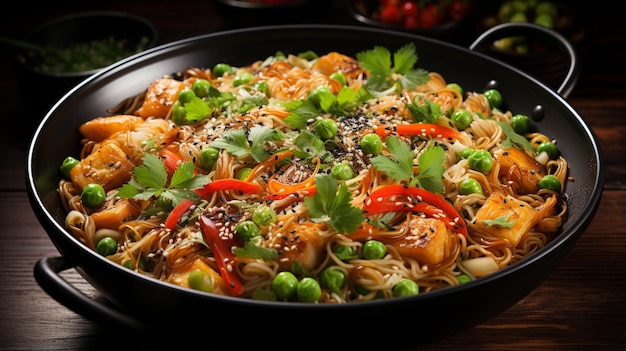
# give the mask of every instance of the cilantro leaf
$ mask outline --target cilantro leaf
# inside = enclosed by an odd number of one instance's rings
[[[315,220],[322,222],[326,222],[340,233],[349,233],[354,232],[365,219],[361,210],[352,206],[352,194],[347,190],[347,186],[343,183],[339,186],[339,190],[337,192],[337,181],[331,174],[320,174],[316,176],[315,183],[317,191],[313,196],[304,198],[304,202],[308,209],[308,214]]]
[[[269,157],[269,153],[265,148],[265,142],[270,141],[279,141],[283,139],[283,134],[280,130],[261,125],[256,125],[249,130],[248,136],[246,130],[242,128],[225,132],[221,137],[213,141],[209,146],[226,150],[231,154],[239,157],[243,157],[249,155],[253,157],[257,162],[261,162]]]
[[[442,178],[445,171],[444,163],[446,159],[446,155],[444,150],[442,147],[431,145],[418,156],[418,164],[419,172],[415,178],[415,183],[420,187],[434,193],[443,193],[445,189]]]
[[[516,133],[511,126],[504,122],[498,121],[498,125],[500,126],[507,137],[502,143],[505,148],[510,148],[508,147],[514,146],[518,148],[526,148],[529,152],[534,153],[536,152],[531,143],[523,136]]]
[[[439,104],[428,99],[419,96],[415,96],[412,103],[405,104],[406,106],[414,117],[414,121],[422,123],[435,123],[441,116],[441,108]],[[424,102],[420,105],[420,100]]]
[[[389,176],[400,181],[407,179],[412,179],[414,175],[413,168],[413,152],[409,146],[398,137],[394,135],[390,135],[385,142],[386,147],[393,156],[393,158],[387,156],[379,155],[371,159],[372,165],[378,169],[384,172]]]

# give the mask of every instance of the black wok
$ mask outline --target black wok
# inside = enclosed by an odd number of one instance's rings
[[[226,335],[244,333],[237,341],[266,339],[265,335],[277,333],[284,337],[315,339],[319,331],[333,329],[358,333],[376,333],[386,346],[411,346],[450,335],[480,323],[512,306],[534,289],[550,274],[570,250],[591,221],[599,204],[603,185],[601,152],[592,130],[564,98],[571,90],[577,78],[575,55],[563,84],[556,92],[532,77],[476,51],[413,35],[378,29],[317,25],[275,26],[238,30],[200,36],[164,45],[136,55],[92,76],[69,92],[51,109],[37,129],[29,148],[27,178],[29,198],[39,221],[60,253],[60,257],[46,257],[37,262],[34,271],[38,283],[52,297],[74,311],[100,324],[136,331],[149,330],[170,330],[189,318],[200,318],[203,330],[213,330]],[[80,138],[77,128],[81,123],[101,115],[122,100],[145,90],[153,80],[164,74],[181,71],[191,66],[210,67],[221,61],[241,66],[280,52],[296,54],[310,49],[323,54],[333,50],[351,55],[379,44],[393,51],[410,41],[415,43],[419,57],[418,66],[442,73],[448,82],[458,82],[467,91],[483,91],[491,81],[496,81],[504,97],[507,109],[533,116],[535,128],[556,140],[564,157],[569,160],[569,176],[575,179],[565,189],[569,214],[558,237],[541,250],[522,261],[489,276],[455,287],[410,297],[341,305],[267,302],[213,295],[179,287],[138,274],[110,261],[84,246],[64,228],[65,213],[56,191],[60,176],[58,168],[65,156],[78,154]],[[88,297],[62,278],[61,272],[74,268],[105,297],[104,301]],[[390,325],[408,325],[405,337],[398,341]],[[473,45],[474,49],[483,47],[495,34],[489,31]],[[372,346],[372,339],[359,336],[349,342],[356,347],[360,341]],[[503,26],[503,35],[509,35],[518,29]],[[251,323],[264,325],[261,330],[243,326]],[[573,54],[566,41],[562,46]],[[295,326],[299,332],[289,333]],[[185,322],[185,331],[192,326]]]

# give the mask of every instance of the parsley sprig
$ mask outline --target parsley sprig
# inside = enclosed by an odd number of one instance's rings
[[[409,146],[398,137],[394,135],[389,135],[384,143],[392,156],[379,155],[371,159],[371,162],[374,167],[384,172],[389,176],[399,181],[403,181],[408,180],[409,185],[419,187],[435,193],[444,193],[444,187],[442,178],[446,168],[443,164],[445,160],[445,152],[442,147],[432,144],[421,153],[418,157],[418,163],[419,173],[415,174],[413,170],[413,152]]]
[[[158,156],[148,153],[142,158],[142,164],[134,168],[133,175],[128,183],[123,185],[118,191],[117,196],[125,198],[131,198],[139,200],[148,200],[154,197],[162,201],[169,201],[173,207],[185,199],[199,200],[199,195],[192,190],[200,188],[209,183],[209,176],[200,174],[194,176],[194,166],[192,162],[186,161],[178,165],[168,185],[168,173],[162,160]]]
[[[419,85],[425,84],[430,78],[427,71],[421,68],[413,68],[419,58],[415,51],[415,46],[412,42],[398,49],[393,55],[393,66],[391,52],[386,48],[381,46],[377,46],[369,50],[357,53],[356,57],[361,67],[369,71],[370,74],[365,85],[370,91],[376,95],[384,95],[390,92],[399,91],[403,89],[412,89]]]
[[[342,182],[339,186],[339,190],[337,190],[337,181],[331,174],[318,174],[315,179],[316,193],[310,197],[305,197],[304,202],[308,209],[308,213],[314,221],[321,222],[326,222],[340,233],[353,233],[365,219],[362,211],[351,204],[352,198],[351,193],[347,190],[347,186]]]
[[[265,147],[265,143],[269,141],[279,141],[283,139],[283,134],[280,130],[261,125],[256,125],[248,131],[244,128],[227,131],[222,136],[211,143],[210,146],[216,148],[225,149],[231,154],[239,157],[243,157],[250,154],[257,162],[261,162],[268,158],[270,154]]]

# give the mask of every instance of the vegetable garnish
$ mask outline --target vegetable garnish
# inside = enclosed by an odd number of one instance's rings
[[[442,147],[432,144],[421,153],[418,157],[418,164],[419,172],[416,174],[413,169],[413,150],[397,136],[392,135],[387,138],[385,145],[394,158],[386,156],[379,155],[371,159],[372,165],[398,181],[404,181],[408,180],[408,184],[412,186],[417,185],[423,188],[436,193],[443,193],[444,189],[442,178],[445,168],[443,164],[445,160],[445,153]]]
[[[414,186],[407,186],[399,184],[393,184],[381,187],[374,191],[370,195],[365,201],[363,210],[366,215],[370,215],[389,212],[400,211],[423,212],[425,215],[442,219],[450,230],[457,232],[467,237],[468,235],[466,224],[453,206],[440,195],[431,192]],[[440,218],[445,216],[448,220]]]
[[[202,198],[205,199],[211,194],[218,191],[233,190],[241,191],[242,193],[251,194],[260,194],[263,192],[263,188],[259,184],[252,182],[237,179],[233,178],[226,178],[212,181],[208,183],[201,188],[194,191]]]
[[[452,128],[436,124],[424,123],[415,123],[413,124],[403,124],[391,127],[383,126],[378,126],[375,131],[375,133],[382,137],[396,134],[403,136],[408,136],[412,135],[435,138],[443,138],[451,140],[460,140],[460,133],[456,130]]]
[[[392,67],[391,53],[387,48],[379,46],[374,47],[373,49],[357,53],[356,57],[359,62],[360,66],[369,72],[369,76],[365,87],[376,95],[383,94],[385,90],[390,90],[399,92],[403,89],[412,89],[419,85],[424,84],[430,80],[429,74],[426,70],[419,68],[413,68],[418,59],[418,55],[415,52],[415,47],[414,43],[408,43],[393,54],[393,65]]]
[[[200,200],[200,196],[193,190],[199,189],[211,181],[207,175],[198,174],[194,174],[194,163],[187,161],[183,162],[178,165],[168,184],[168,174],[165,166],[162,160],[158,156],[147,153],[142,159],[143,164],[134,168],[133,175],[129,182],[118,189],[117,196],[125,198],[131,198],[139,200],[148,200],[153,197],[168,201],[174,206],[178,205],[183,200],[188,199],[196,201]]]
[[[347,186],[343,183],[339,184],[339,189],[337,192],[337,180],[329,174],[320,174],[315,178],[316,194],[310,197],[305,197],[304,202],[308,209],[308,213],[316,222],[326,222],[340,233],[349,233],[355,231],[365,218],[361,210],[351,205],[352,197],[351,193],[347,190]]]
[[[201,215],[199,218],[201,232],[204,239],[211,249],[215,257],[221,276],[226,281],[229,291],[232,296],[240,296],[244,290],[243,285],[233,266],[236,256],[231,250],[231,246],[243,246],[237,236],[221,236],[218,227],[215,222],[205,215]]]
[[[225,132],[222,136],[211,143],[209,147],[213,147],[226,150],[231,154],[240,157],[250,154],[257,162],[261,162],[269,157],[269,153],[264,146],[264,143],[271,141],[280,141],[283,137],[282,132],[279,130],[260,125],[256,125],[248,131],[243,128]]]

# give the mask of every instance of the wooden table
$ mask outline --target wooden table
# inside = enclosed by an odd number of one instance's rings
[[[424,346],[424,350],[616,350],[626,348],[626,163],[626,50],[626,33],[623,29],[623,21],[615,11],[589,16],[587,49],[580,54],[583,59],[583,71],[577,86],[567,99],[590,125],[599,138],[603,150],[606,174],[603,198],[594,220],[562,263],[540,286],[514,306],[484,323],[455,335]],[[20,104],[13,70],[8,56],[3,48],[0,69],[0,104],[3,108],[2,121],[10,127],[1,127],[0,222],[0,332],[0,350],[104,349],[117,344],[115,335],[59,304],[42,290],[33,278],[33,267],[39,258],[59,255],[34,215],[27,198],[24,182],[26,151],[30,136],[27,128],[21,128],[28,104]],[[129,11],[148,18],[159,28],[162,43],[231,27],[216,15],[210,1],[136,1],[109,1],[106,9]],[[18,12],[4,12],[1,34],[15,35],[42,21],[70,11],[101,9],[95,4],[53,10],[28,8],[33,5],[17,4]],[[337,1],[323,18],[311,20],[326,23],[348,23],[350,19],[341,1]],[[98,294],[76,273],[72,271],[63,274],[70,283],[89,294]],[[159,343],[135,341],[129,345],[158,349]]]

